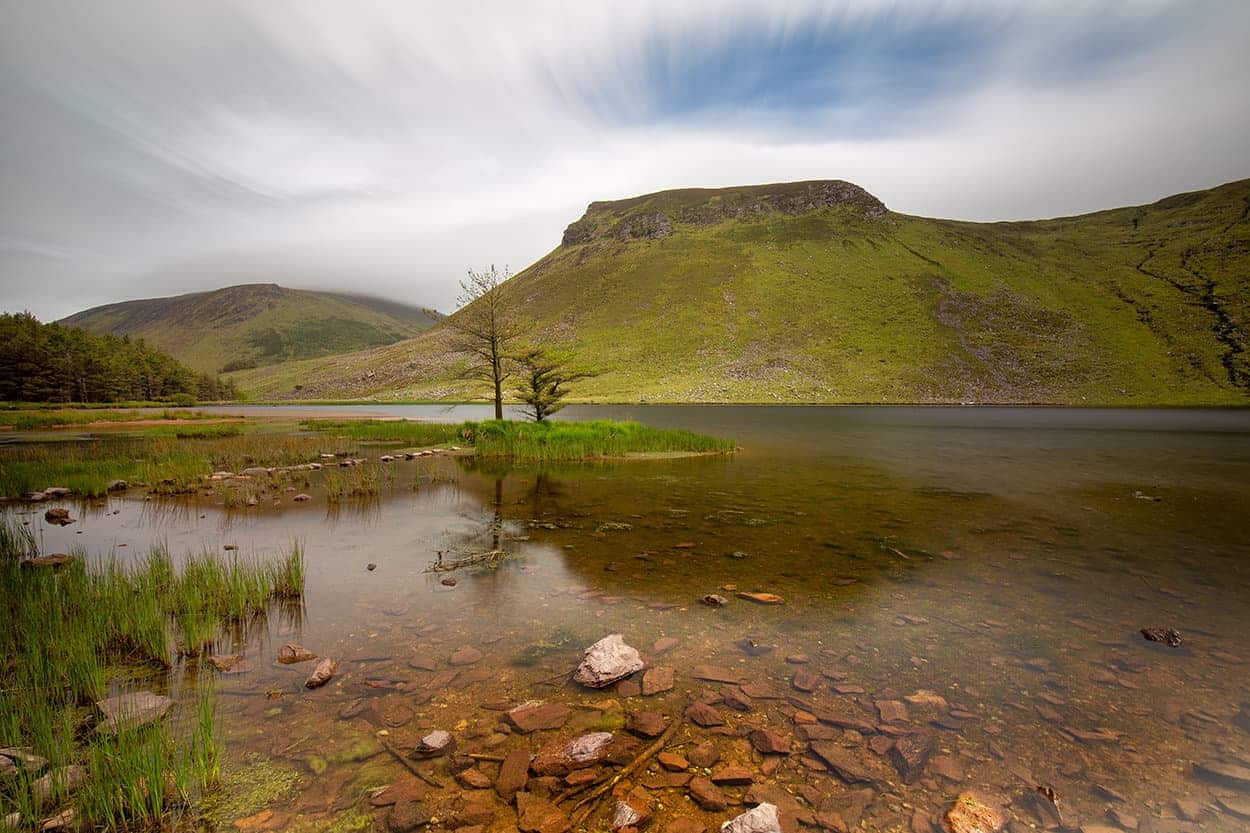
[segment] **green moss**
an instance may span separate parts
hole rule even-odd
[[[301,777],[295,769],[264,758],[254,757],[244,766],[224,773],[220,789],[208,797],[204,806],[204,817],[219,827],[228,827],[234,820],[255,814],[271,803],[288,797]]]

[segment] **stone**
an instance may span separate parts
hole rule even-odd
[[[311,500],[311,496],[305,493],[299,493],[293,496],[292,500],[296,502],[306,502]]]
[[[500,766],[500,770],[494,785],[497,794],[506,801],[510,801],[527,783],[531,756],[528,750],[520,749],[509,752]]]
[[[719,786],[740,786],[752,784],[755,778],[749,769],[739,766],[726,766],[712,773],[710,777],[713,783]]]
[[[879,700],[874,703],[882,721],[887,723],[907,721],[909,716],[907,708],[905,704],[898,700]]]
[[[660,736],[667,727],[663,714],[653,711],[641,711],[629,715],[626,724],[626,729],[632,733],[647,738],[654,738]]]
[[[602,688],[643,669],[644,663],[637,650],[626,644],[621,634],[610,634],[597,642],[586,650],[583,660],[574,674],[574,681],[591,688]]]
[[[781,822],[777,807],[770,803],[761,803],[752,809],[737,816],[733,819],[722,824],[721,829],[722,833],[781,833]]]
[[[737,684],[742,681],[742,675],[738,672],[720,667],[707,665],[695,665],[691,672],[692,676],[697,679],[714,682]]]
[[[805,670],[800,670],[794,674],[791,680],[791,684],[796,690],[804,692],[813,692],[820,684],[820,676]]]
[[[641,692],[643,696],[650,696],[670,690],[674,687],[675,674],[673,668],[662,666],[656,666],[646,670],[642,677]]]
[[[50,568],[55,572],[74,562],[76,558],[72,555],[61,553],[55,553],[46,555],[31,557],[20,562],[23,568]]]
[[[688,707],[685,713],[686,717],[699,726],[705,728],[724,726],[725,722],[717,710],[705,703],[695,702]]]
[[[65,793],[71,793],[84,783],[87,777],[87,772],[84,767],[76,765],[70,765],[48,772],[31,782],[30,791],[36,805],[42,808],[51,803],[58,784]]]
[[[712,607],[722,607],[728,604],[728,599],[718,594],[705,594],[700,600],[702,604]]]
[[[755,749],[763,755],[788,755],[791,750],[790,742],[773,732],[765,729],[758,729],[750,732],[749,739]]]
[[[145,691],[136,691],[123,694],[97,701],[96,705],[105,718],[100,725],[101,730],[111,734],[144,726],[157,721],[164,717],[174,703],[171,698]]]
[[[448,753],[452,747],[453,739],[451,733],[445,730],[435,730],[422,737],[411,756],[415,758],[428,758],[435,757]]]
[[[48,759],[33,753],[29,747],[8,747],[0,749],[0,775],[7,775],[16,773],[19,768],[30,774],[36,774],[42,771],[49,763]]]
[[[614,807],[611,828],[616,832],[627,828],[636,830],[642,827],[650,820],[651,810],[649,803],[644,796],[632,794],[625,799],[619,799]]]
[[[1174,801],[1174,807],[1178,816],[1186,821],[1193,822],[1198,822],[1202,815],[1202,805],[1197,801],[1186,799],[1178,799]]]
[[[1139,826],[1139,820],[1130,814],[1118,808],[1110,808],[1107,812],[1108,817],[1122,829],[1130,831],[1136,831]]]
[[[469,646],[463,646],[453,653],[449,659],[449,664],[454,667],[468,666],[479,662],[483,657],[483,653],[476,648]]]
[[[942,827],[945,833],[1000,833],[1011,818],[1006,811],[974,792],[965,792],[960,794],[942,816]]]
[[[891,762],[905,784],[912,784],[920,777],[932,753],[934,746],[934,737],[926,733],[915,733],[898,737],[888,751]]]
[[[705,833],[706,829],[706,825],[695,819],[685,816],[681,816],[673,819],[665,826],[664,833]]]
[[[673,637],[661,637],[655,641],[652,647],[652,653],[657,654],[665,653],[678,645],[678,640]]]
[[[1180,633],[1176,630],[1172,628],[1165,628],[1152,627],[1141,629],[1140,633],[1148,641],[1165,644],[1171,647],[1179,647],[1182,643],[1182,638]]]
[[[325,685],[337,673],[339,666],[339,662],[328,658],[321,660],[307,679],[304,685],[310,689],[315,689]]]
[[[251,669],[246,663],[244,657],[239,654],[233,654],[231,655],[213,655],[207,658],[208,663],[221,673],[233,674],[243,673]]]
[[[596,732],[570,739],[555,739],[541,748],[532,762],[531,767],[536,774],[541,776],[564,775],[571,771],[598,765],[608,758],[613,737],[611,732]]]
[[[688,760],[680,754],[665,751],[661,752],[657,755],[657,762],[665,769],[671,772],[679,772],[687,770],[690,765]]]
[[[54,507],[45,511],[45,521],[49,523],[61,526],[67,525],[73,522],[68,509],[61,507]]]
[[[1229,764],[1217,762],[1194,762],[1193,767],[1195,773],[1206,780],[1218,782],[1244,789],[1250,788],[1250,768],[1234,764]]]
[[[750,711],[755,707],[751,697],[746,694],[742,687],[734,685],[727,685],[720,691],[720,698],[722,703],[735,711],[744,712]]]
[[[1217,805],[1226,812],[1244,819],[1250,819],[1250,801],[1226,795],[1217,795],[1215,797]]]
[[[408,833],[428,824],[431,818],[429,813],[420,801],[404,800],[395,802],[388,815],[386,823],[387,829],[391,833]]]
[[[411,776],[387,786],[378,791],[369,801],[374,807],[383,807],[393,805],[400,801],[421,801],[425,799],[428,789],[424,782],[414,776]]]
[[[123,479],[115,479],[107,484],[106,489],[109,492],[116,492],[128,490],[129,486],[127,481]]]
[[[710,741],[704,741],[692,747],[687,753],[686,756],[691,763],[696,766],[707,769],[715,765],[720,760],[720,753],[715,744]]]
[[[478,769],[474,767],[470,767],[459,772],[455,776],[457,781],[464,787],[468,789],[487,789],[493,786],[491,779]]]
[[[277,657],[277,661],[282,664],[295,664],[316,659],[317,655],[309,651],[296,643],[286,643],[279,650]]]
[[[253,815],[235,820],[231,825],[236,829],[248,833],[254,831],[263,830],[268,823],[274,818],[274,811],[266,809]]]
[[[698,776],[691,779],[687,787],[690,796],[702,809],[713,812],[722,811],[728,807],[728,802],[722,790],[706,777]]]
[[[810,745],[811,752],[823,762],[829,770],[848,783],[854,784],[858,783],[873,784],[881,780],[881,773],[864,759],[862,751],[840,746],[831,741],[817,741]]]
[[[519,792],[516,797],[518,819],[516,824],[522,833],[565,833],[569,827],[569,820],[564,811],[546,799],[528,792]]]
[[[566,723],[572,712],[571,708],[564,704],[529,701],[510,709],[505,715],[505,719],[516,731],[526,734],[536,731],[558,729]]]

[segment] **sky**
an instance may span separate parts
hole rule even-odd
[[[1242,0],[1139,0],[1125,3],[991,0],[812,2],[805,0],[635,0],[631,3],[372,0],[0,0],[0,311],[29,310],[47,321],[102,303],[254,282],[370,294],[451,311],[464,270],[495,264],[518,271],[552,249],[589,203],[678,187],[711,187],[808,179],[845,179],[863,186],[897,212],[976,220],[1030,219],[1139,203],[1250,176],[1250,4]]]

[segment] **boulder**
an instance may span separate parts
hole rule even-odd
[[[761,803],[752,809],[737,816],[733,819],[722,824],[721,829],[722,833],[781,833],[781,823],[777,807],[770,803]]]
[[[321,660],[307,679],[304,685],[311,690],[325,685],[336,674],[339,667],[338,661],[327,658]]]
[[[574,676],[575,681],[590,688],[602,688],[644,668],[644,663],[637,650],[625,643],[621,634],[610,634],[597,642],[586,651],[582,662],[577,669]]]
[[[137,728],[160,720],[175,703],[171,698],[145,691],[137,691],[114,696],[97,702],[96,705],[105,718],[100,725],[100,730],[112,734],[122,731]]]
[[[791,750],[790,742],[773,732],[765,729],[758,729],[750,732],[749,739],[755,749],[762,754],[769,755],[788,755]]]
[[[45,511],[45,522],[62,526],[67,525],[73,522],[68,509],[61,507],[54,507]]]

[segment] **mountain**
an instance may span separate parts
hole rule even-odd
[[[592,205],[566,230],[561,245],[512,279],[506,286],[532,324],[531,340],[571,348],[580,362],[611,371],[576,385],[577,398],[601,401],[1170,404],[1250,404],[1250,179],[1138,206],[1041,221],[978,223],[924,218],[891,212],[874,196],[849,182],[825,181],[719,189],[684,189]],[[446,325],[387,347],[238,375],[241,387],[268,398],[328,397],[465,398],[486,393],[459,378]]]
[[[355,351],[394,343],[412,337],[441,320],[442,315],[431,310],[365,296],[291,289],[272,284],[246,284],[205,292],[123,302],[92,308],[65,318],[60,323],[100,334],[127,335],[142,339],[197,369],[213,373]]]

